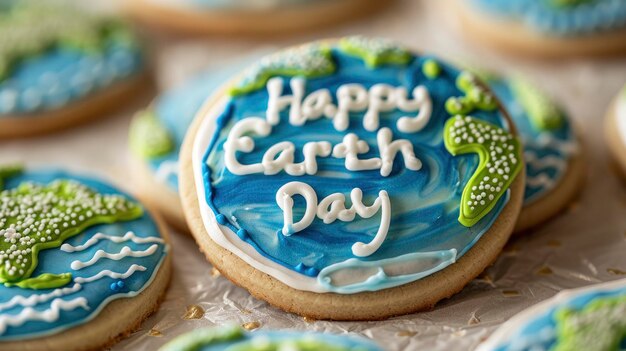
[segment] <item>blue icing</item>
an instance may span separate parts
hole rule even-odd
[[[256,1],[244,1],[222,0],[186,0],[191,4],[198,7],[203,8],[216,8],[220,9],[241,8],[272,8],[280,6],[300,4],[304,3],[311,2],[310,0],[282,0]]]
[[[558,322],[556,317],[558,312],[565,308],[579,311],[595,300],[607,298],[622,297],[626,297],[626,285],[621,283],[621,286],[613,289],[606,289],[598,288],[579,293],[568,299],[563,301],[553,301],[547,309],[529,319],[510,336],[500,342],[492,351],[520,351],[543,350],[550,350],[556,346],[558,342],[556,330]],[[626,347],[626,336],[625,336],[619,349],[622,350]]]
[[[102,239],[98,243],[80,252],[65,252],[59,249],[50,249],[39,251],[37,266],[32,275],[34,277],[44,273],[53,273],[57,274],[72,272],[72,279],[91,277],[106,269],[123,274],[134,264],[144,266],[146,270],[138,270],[125,279],[106,277],[90,282],[80,283],[82,289],[62,296],[63,300],[68,301],[80,297],[87,298],[88,310],[80,307],[70,310],[61,310],[59,319],[55,322],[29,321],[19,326],[8,326],[5,332],[0,334],[0,340],[24,339],[57,333],[95,318],[101,309],[113,300],[136,295],[148,286],[167,253],[167,247],[161,243],[136,243],[129,241],[118,243]],[[142,217],[130,221],[92,226],[82,233],[70,238],[64,242],[73,246],[81,245],[98,232],[114,236],[123,236],[129,231],[133,231],[137,237],[160,237],[159,230],[154,219],[146,212]],[[92,178],[70,174],[63,171],[42,170],[40,171],[30,171],[5,179],[5,189],[14,188],[25,181],[46,184],[58,179],[68,179],[77,181],[103,194],[120,194],[132,200],[137,201],[125,193],[99,180]],[[87,261],[100,249],[110,253],[117,253],[126,245],[132,250],[145,250],[155,244],[159,246],[154,253],[145,257],[126,257],[117,261],[110,259],[101,259],[94,265],[74,271],[70,266],[74,260]],[[15,296],[27,296],[47,294],[55,289],[32,290],[0,285],[0,317],[19,314],[26,309],[18,304],[10,308],[5,308],[5,303]],[[31,307],[38,312],[50,309],[52,300]],[[77,283],[73,281],[61,289],[72,287]],[[111,289],[112,284],[116,284],[116,289]]]
[[[487,82],[496,96],[500,99],[514,122],[523,141],[526,165],[525,206],[543,197],[559,182],[567,171],[568,163],[577,144],[573,130],[568,117],[564,116],[562,125],[558,129],[546,130],[540,130],[533,126],[526,110],[519,103],[508,80],[499,78],[487,79]]]
[[[521,20],[524,24],[536,31],[566,36],[590,33],[623,27],[626,25],[626,2],[622,0],[592,0],[578,5],[560,6],[553,5],[550,0],[471,0],[474,5],[491,13]]]
[[[203,164],[208,204],[215,214],[228,220],[227,226],[234,232],[244,228],[246,235],[240,238],[252,246],[265,257],[303,275],[315,277],[324,269],[353,258],[351,247],[355,242],[370,242],[379,227],[380,214],[368,219],[358,218],[352,222],[337,222],[327,225],[317,218],[306,230],[287,237],[280,232],[283,225],[283,215],[275,200],[277,189],[291,181],[300,181],[308,184],[317,192],[318,201],[336,191],[347,195],[354,186],[363,189],[365,204],[371,204],[380,190],[386,190],[391,200],[391,224],[387,238],[374,254],[358,260],[365,261],[393,260],[406,254],[456,250],[456,257],[449,257],[428,273],[433,273],[452,263],[470,249],[490,227],[502,210],[506,201],[505,197],[501,198],[492,211],[472,228],[463,227],[458,221],[461,192],[478,166],[477,155],[451,156],[443,144],[443,126],[449,115],[443,106],[448,97],[463,95],[454,84],[460,72],[442,63],[442,71],[437,79],[426,79],[422,72],[422,64],[429,57],[416,57],[407,65],[386,65],[372,69],[365,66],[361,60],[335,50],[332,54],[338,70],[332,75],[307,80],[306,94],[321,88],[329,89],[333,100],[338,86],[347,83],[359,83],[367,88],[377,83],[386,83],[395,86],[404,86],[410,91],[418,85],[424,85],[430,93],[434,105],[430,123],[418,133],[404,134],[396,128],[397,118],[407,114],[397,110],[381,113],[380,127],[390,127],[395,140],[402,138],[412,142],[417,157],[422,160],[423,166],[419,171],[406,170],[401,156],[396,157],[390,177],[383,178],[378,170],[353,172],[345,170],[344,160],[332,157],[317,158],[319,170],[316,175],[290,176],[283,172],[270,176],[256,174],[241,176],[232,175],[225,167],[223,161],[223,145],[230,129],[236,121],[252,116],[264,116],[268,101],[267,90],[254,91],[248,95],[233,97],[217,122],[216,131],[206,153]],[[238,161],[244,164],[260,162],[264,151],[279,141],[288,140],[294,143],[296,150],[296,162],[302,161],[301,149],[306,142],[325,140],[335,145],[341,142],[345,133],[337,132],[329,119],[310,120],[303,127],[294,127],[288,124],[288,109],[282,111],[280,124],[273,126],[271,137],[254,137],[255,151],[238,155]],[[363,113],[350,113],[350,130],[370,145],[370,151],[358,157],[363,158],[378,156],[376,133],[366,131],[362,125]],[[414,275],[391,284],[385,279],[372,281],[359,287],[347,286],[348,290],[376,290],[420,279],[422,275]],[[473,111],[473,116],[500,126],[505,123],[499,111]],[[294,199],[294,219],[302,218],[304,201],[297,195]],[[291,93],[287,80],[284,78],[285,95]],[[332,291],[343,292],[341,286]]]
[[[90,93],[105,89],[113,83],[137,73],[142,68],[143,60],[141,52],[136,46],[127,44],[111,38],[103,53],[88,53],[63,47],[56,48],[36,56],[21,61],[13,68],[10,77],[0,81],[0,119],[6,115],[25,114],[58,108],[84,97]]]

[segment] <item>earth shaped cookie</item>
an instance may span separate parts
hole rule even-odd
[[[144,319],[156,309],[169,281],[170,269],[167,239],[161,223],[135,199],[103,181],[56,170],[29,170],[18,167],[0,167],[0,176],[0,350],[70,350],[99,349],[111,344],[136,329]]]
[[[488,340],[478,347],[477,351],[528,351],[541,350],[564,351],[590,350],[603,351],[622,350],[626,348],[626,279],[594,285],[574,290],[564,290],[552,298],[533,306],[510,319],[498,329],[493,334]]]
[[[207,257],[226,277],[249,290],[252,294],[286,310],[319,319],[378,319],[433,307],[438,300],[453,295],[494,260],[511,233],[521,207],[524,183],[522,149],[512,124],[492,94],[468,72],[461,72],[431,56],[419,55],[386,40],[350,36],[337,41],[317,42],[281,51],[260,60],[208,101],[187,134],[181,154],[181,198],[190,229]]]
[[[238,326],[228,326],[228,327],[205,329],[198,329],[180,336],[163,346],[159,351],[277,351],[281,350],[300,351],[326,350],[331,351],[381,351],[383,350],[371,342],[364,339],[351,336],[342,336],[325,333],[286,331],[261,331],[247,332]]]
[[[459,15],[464,33],[476,39],[496,47],[525,54],[557,57],[579,55],[602,55],[626,52],[626,3],[622,0],[470,0],[466,1],[453,1],[453,11]]]
[[[141,22],[157,28],[189,34],[238,34],[253,35],[286,34],[298,31],[320,28],[376,12],[387,5],[390,1],[363,0],[179,0],[130,0],[125,4],[130,14]]]
[[[135,97],[146,81],[142,55],[135,37],[130,28],[118,19],[85,11],[62,2],[25,0],[21,1],[4,1],[0,9],[0,35],[2,39],[0,46],[0,137],[6,138],[36,135],[79,124],[120,106],[125,101]]]
[[[617,166],[622,176],[626,179],[626,85],[615,99],[607,114],[605,121],[606,138],[608,147]]]
[[[516,76],[506,78],[487,73],[477,72],[503,104],[514,122],[524,145],[524,156],[526,167],[526,185],[523,208],[515,232],[522,232],[546,221],[565,209],[582,188],[585,173],[584,160],[579,139],[567,114],[531,83],[524,78]]]

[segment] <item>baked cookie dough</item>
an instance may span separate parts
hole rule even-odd
[[[136,96],[147,83],[144,60],[136,38],[129,27],[117,18],[85,11],[62,2],[25,0],[21,1],[5,1],[0,9],[0,34],[2,41],[0,48],[0,139],[37,135],[72,126],[98,117],[107,112],[120,107],[126,101]]]
[[[160,221],[135,199],[102,180],[58,170],[34,170],[18,167],[0,167],[0,350],[88,350],[104,348],[138,328],[141,322],[157,308],[169,282],[170,274],[170,257],[165,229]]]
[[[288,311],[318,319],[354,320],[378,319],[431,308],[441,299],[452,296],[493,262],[512,232],[522,205],[524,181],[522,149],[514,125],[488,89],[469,72],[461,72],[431,56],[420,55],[386,40],[358,36],[308,44],[284,50],[261,60],[208,100],[189,130],[181,152],[181,197],[188,224],[202,251],[221,273],[259,298]]]

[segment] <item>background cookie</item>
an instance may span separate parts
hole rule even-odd
[[[156,217],[149,213],[133,198],[100,180],[56,170],[23,170],[18,167],[0,168],[1,191],[0,226],[1,239],[0,298],[0,350],[71,350],[98,349],[112,343],[136,329],[143,320],[156,309],[169,281],[170,265],[166,233]]]
[[[316,28],[372,13],[387,5],[388,1],[364,0],[324,0],[320,1],[302,0],[254,1],[188,0],[133,0],[128,2],[127,6],[129,13],[140,21],[155,27],[191,34],[206,34],[210,33],[260,35],[275,34],[287,34],[296,31]]]
[[[0,138],[27,136],[44,133],[70,126],[95,118],[103,113],[117,108],[125,101],[137,96],[146,83],[145,66],[138,44],[131,30],[118,19],[85,11],[54,1],[44,2],[26,0],[7,2],[0,12],[0,34],[4,40],[0,52]]]
[[[557,57],[577,55],[602,55],[626,52],[626,3],[621,0],[590,0],[578,1],[556,0],[470,0],[468,1],[449,1],[450,9],[458,16],[464,33],[476,40],[503,49],[525,54]]]
[[[483,344],[478,347],[477,351],[548,350],[562,351],[571,350],[617,350],[624,347],[626,340],[624,333],[626,329],[626,280],[622,279],[616,281],[593,285],[579,289],[562,291],[552,298],[531,307],[518,314],[504,324]]]
[[[265,331],[245,332],[240,326],[230,326],[221,328],[199,329],[180,336],[163,346],[160,351],[177,351],[188,350],[209,351],[230,350],[263,351],[288,349],[294,351],[317,350],[347,351],[351,350],[368,351],[383,351],[378,346],[364,339],[351,336],[342,336],[323,333],[288,331]]]
[[[497,105],[496,99],[467,72],[463,73],[428,56],[417,56],[402,47],[380,39],[349,37],[335,43],[319,42],[281,51],[250,67],[228,90],[215,95],[204,107],[187,135],[181,154],[181,199],[191,231],[208,258],[226,277],[249,290],[252,294],[286,310],[315,318],[338,319],[377,319],[432,307],[438,301],[455,293],[493,261],[510,235],[520,210],[524,176],[520,142],[499,126],[513,126]],[[346,195],[356,207],[347,210],[341,206]],[[321,204],[316,215],[325,221],[314,219],[318,197]],[[308,157],[303,160],[301,154],[305,143]],[[338,93],[341,106],[334,105]],[[234,146],[241,149],[233,158]],[[359,207],[361,200],[370,210]],[[306,203],[294,193],[304,195]]]
[[[546,221],[565,209],[582,188],[585,175],[584,159],[578,135],[567,114],[531,83],[518,75],[508,78],[500,77],[487,73],[478,73],[490,87],[503,104],[514,122],[524,145],[524,156],[526,167],[526,185],[523,208],[516,226],[516,232],[522,232]]]

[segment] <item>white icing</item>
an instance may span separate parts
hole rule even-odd
[[[155,179],[162,183],[167,183],[169,176],[178,176],[179,172],[179,161],[168,160],[161,163],[155,173]]]
[[[364,205],[362,200],[363,194],[360,188],[353,188],[350,195],[352,206],[347,210],[345,206],[345,196],[340,193],[334,193],[325,198],[318,205],[316,191],[308,184],[301,182],[290,182],[280,187],[276,194],[276,201],[283,213],[284,223],[282,230],[283,235],[288,236],[306,229],[312,223],[316,216],[326,224],[332,223],[337,219],[347,223],[354,220],[357,214],[363,218],[370,218],[380,211],[381,217],[379,228],[375,236],[370,243],[356,242],[352,247],[352,251],[355,256],[363,257],[371,255],[381,246],[385,239],[390,225],[391,207],[389,197],[386,191],[380,191],[378,197],[371,206]],[[293,223],[293,196],[296,194],[303,196],[306,204],[305,213],[299,222]]]
[[[132,264],[126,272],[122,273],[113,272],[110,270],[104,270],[93,276],[84,278],[82,277],[78,277],[73,280],[77,283],[83,283],[92,282],[100,279],[104,277],[108,277],[116,279],[125,279],[129,277],[133,274],[138,271],[145,271],[147,268],[141,265]]]
[[[538,170],[551,167],[556,169],[559,171],[563,171],[566,166],[566,162],[562,159],[555,156],[546,156],[542,158],[538,157],[535,152],[529,151],[525,151],[524,154],[525,161],[532,166],[533,169]]]
[[[352,133],[348,133],[344,137],[342,142],[334,146],[332,156],[338,158],[345,158],[345,166],[347,170],[354,171],[371,170],[381,168],[382,162],[380,158],[376,157],[365,159],[359,159],[357,155],[369,152],[369,146],[367,142],[360,140],[356,134]]]
[[[90,260],[83,262],[76,260],[71,263],[71,268],[75,270],[79,270],[97,263],[100,259],[104,258],[114,260],[119,260],[126,257],[146,257],[151,255],[155,253],[158,248],[158,244],[152,244],[148,249],[144,250],[132,250],[129,246],[124,246],[119,253],[109,253],[102,250],[98,250]]]
[[[240,164],[236,156],[236,152],[250,152],[254,150],[255,143],[251,137],[244,135],[252,133],[262,136],[268,136],[271,131],[271,124],[259,117],[249,117],[239,121],[232,127],[226,140],[223,145],[224,151],[224,161],[227,168],[231,173],[238,175],[244,175],[256,173],[264,173],[264,167],[262,163],[258,163],[247,165]]]
[[[526,185],[532,188],[537,188],[541,187],[546,188],[551,188],[555,185],[555,181],[545,173],[541,173],[534,177],[528,177],[527,175],[526,181]]]
[[[56,289],[49,293],[41,294],[34,294],[26,297],[26,296],[17,295],[12,297],[9,301],[0,304],[0,311],[6,310],[18,305],[26,307],[34,306],[48,301],[53,298],[61,297],[78,291],[82,288],[81,284],[75,284],[71,287],[67,287],[61,288]]]
[[[79,252],[84,250],[96,244],[101,240],[108,240],[115,243],[119,243],[124,242],[131,241],[138,244],[151,243],[164,243],[164,240],[162,238],[154,237],[142,237],[136,236],[131,230],[123,236],[108,235],[102,233],[98,233],[94,235],[82,245],[74,246],[68,244],[64,244],[59,248],[65,252]]]
[[[401,152],[403,156],[404,162],[406,168],[415,171],[421,170],[422,162],[415,157],[413,146],[409,141],[404,139],[392,141],[392,131],[388,128],[383,128],[378,131],[377,137],[377,141],[382,159],[381,163],[380,174],[385,177],[389,175],[391,172],[396,153]]]
[[[55,322],[59,317],[61,311],[69,311],[80,307],[87,310],[89,309],[86,298],[82,297],[79,297],[72,300],[66,301],[60,298],[55,298],[51,303],[50,308],[42,311],[38,311],[30,307],[24,308],[20,313],[15,315],[3,314],[0,315],[0,334],[3,334],[9,326],[14,327],[18,327],[29,321],[41,321],[49,323]]]
[[[622,141],[626,144],[626,96],[625,98],[626,93],[622,92],[618,98],[616,115],[618,131],[621,137]]]

